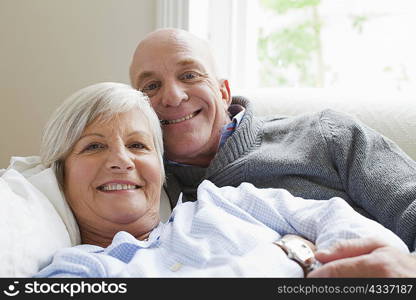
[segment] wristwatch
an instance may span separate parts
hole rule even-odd
[[[313,250],[302,240],[294,238],[287,239],[281,238],[280,240],[273,242],[278,246],[286,253],[288,257],[298,263],[302,267],[305,276],[310,272],[320,266],[321,264],[315,257]]]

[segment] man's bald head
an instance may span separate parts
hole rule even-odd
[[[146,35],[139,43],[134,53],[130,67],[130,78],[132,86],[136,87],[135,83],[137,82],[138,70],[142,69],[143,62],[147,60],[149,55],[157,52],[161,54],[173,51],[185,51],[190,50],[205,64],[211,76],[217,78],[218,76],[216,63],[211,50],[210,44],[206,41],[187,31],[174,28],[162,28],[154,31]]]

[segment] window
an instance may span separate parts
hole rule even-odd
[[[267,86],[354,87],[380,87],[403,90],[415,84],[416,74],[415,41],[411,37],[416,25],[416,2],[411,0],[350,0],[346,1],[320,0],[260,0],[263,18],[259,19],[258,56],[261,67],[259,74],[261,83]]]
[[[214,54],[217,59],[220,73],[230,79],[234,87],[258,87],[258,63],[257,56],[258,4],[257,0],[190,0],[189,5],[189,31],[209,40]]]
[[[215,54],[219,61],[220,71],[231,80],[232,84],[240,88],[285,87],[321,87],[326,88],[385,89],[397,91],[407,91],[416,85],[416,41],[413,37],[413,32],[416,27],[416,1],[412,0],[229,0],[176,0],[182,3],[186,2],[187,23],[181,27],[209,40]]]

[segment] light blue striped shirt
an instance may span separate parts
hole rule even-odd
[[[218,187],[206,180],[197,188],[198,202],[183,202],[179,200],[168,222],[159,224],[151,233],[148,241],[139,241],[127,232],[120,232],[116,234],[111,245],[106,248],[89,245],[82,245],[58,251],[51,264],[41,271],[35,277],[303,277],[303,272],[299,265],[288,258],[282,250],[272,243],[285,234],[295,234],[303,236],[314,242],[318,248],[325,248],[342,239],[373,236],[379,238],[407,253],[407,246],[394,234],[377,223],[358,214],[341,198],[333,198],[329,200],[306,200],[292,196],[288,191],[281,189],[258,189],[248,183],[243,183],[238,187]]]

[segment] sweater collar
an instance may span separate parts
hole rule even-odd
[[[213,159],[208,167],[190,166],[185,167],[174,165],[166,165],[167,175],[174,174],[185,189],[186,185],[196,187],[203,179],[215,176],[219,173],[223,167],[233,162],[240,157],[248,152],[260,143],[260,133],[262,121],[254,117],[252,106],[248,99],[241,96],[234,96],[232,99],[232,104],[237,104],[243,106],[246,110],[244,115],[239,125],[233,134],[229,137]],[[190,183],[195,183],[191,185]]]

